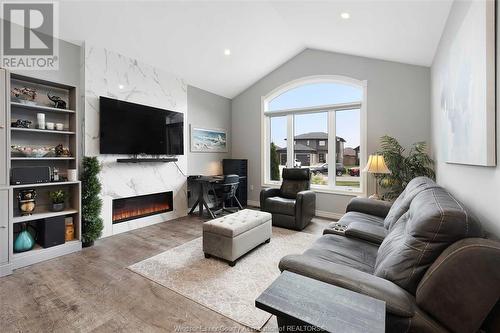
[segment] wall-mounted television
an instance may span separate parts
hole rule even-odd
[[[122,101],[101,96],[99,104],[100,122],[100,154],[139,154],[162,155],[184,155],[184,124],[183,113]]]

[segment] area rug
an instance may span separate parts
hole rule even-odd
[[[225,262],[213,258],[205,259],[202,250],[202,241],[201,237],[130,266],[129,269],[200,304],[209,308],[241,324],[260,331],[272,315],[255,307],[255,300],[280,274],[278,267],[279,259],[288,254],[301,254],[319,236],[278,228],[273,228],[273,235],[270,243],[258,247],[237,261],[235,266],[231,267]]]

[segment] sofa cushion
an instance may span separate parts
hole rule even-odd
[[[384,219],[380,217],[363,213],[351,211],[352,212],[348,212],[341,217],[338,222],[333,222],[340,224],[344,226],[347,226],[354,222],[364,222],[373,224],[379,226],[383,226],[384,222]]]
[[[416,177],[409,182],[404,190],[395,201],[392,206],[384,221],[384,226],[387,230],[391,230],[394,224],[399,220],[401,216],[407,212],[409,208],[412,201],[418,193],[429,188],[440,187],[433,180],[427,177]]]
[[[430,187],[417,194],[411,202],[409,210],[394,224],[391,230],[382,243],[377,255],[374,274],[378,276],[392,281],[408,291],[414,294],[417,286],[427,269],[448,246],[461,239],[471,237],[482,237],[482,231],[481,226],[457,200],[442,187]]]
[[[287,180],[282,182],[281,189],[281,195],[285,198],[291,199],[295,199],[298,193],[302,191],[308,190],[310,188],[309,183],[309,181],[297,180]]]
[[[373,244],[360,240],[331,234],[327,234],[319,238],[309,249],[304,252],[304,255],[318,258],[330,262],[345,265],[365,272],[372,273],[374,269],[374,266],[377,253],[377,246]]]
[[[295,206],[296,200],[287,198],[279,197],[271,197],[267,198],[265,202],[266,210],[271,213],[278,214],[293,216],[295,215]]]

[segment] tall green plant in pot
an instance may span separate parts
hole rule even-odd
[[[384,174],[378,178],[379,185],[384,189],[383,199],[388,200],[392,200],[398,197],[403,191],[412,179],[419,176],[426,176],[435,180],[434,161],[427,155],[427,146],[425,142],[418,142],[412,145],[408,152],[399,143],[395,138],[386,135],[381,138],[381,150],[379,153],[383,155],[387,166],[391,172],[390,174]]]
[[[95,240],[100,237],[103,227],[103,222],[100,216],[102,205],[102,201],[99,196],[102,186],[97,176],[101,169],[98,161],[96,157],[84,157],[83,162],[82,185],[82,241],[84,247],[92,246]]]

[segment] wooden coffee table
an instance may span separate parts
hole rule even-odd
[[[333,332],[346,333],[350,332],[377,333],[385,333],[385,302],[342,288],[290,272],[284,271],[255,301],[256,307],[277,316],[281,332]]]

